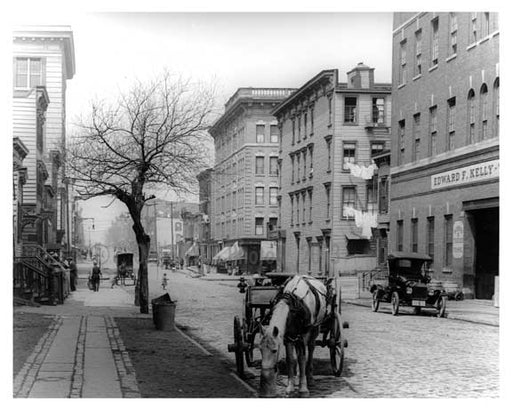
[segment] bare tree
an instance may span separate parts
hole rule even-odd
[[[170,189],[178,194],[195,192],[197,173],[209,165],[208,154],[209,138],[207,133],[214,109],[214,89],[170,74],[166,71],[155,80],[144,83],[138,81],[126,92],[122,92],[116,104],[94,103],[86,119],[82,118],[77,126],[78,131],[69,145],[66,157],[67,166],[79,194],[84,198],[106,195],[113,195],[125,204],[131,217],[139,252],[138,286],[135,302],[139,304],[141,313],[148,313],[148,278],[147,263],[150,241],[141,221],[141,212],[146,202],[156,196],[147,194],[160,189]]]

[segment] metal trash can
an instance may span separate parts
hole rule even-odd
[[[151,302],[152,304],[153,322],[157,330],[169,331],[173,331],[175,326],[175,316],[176,302],[172,301],[168,293],[161,296],[152,300]]]

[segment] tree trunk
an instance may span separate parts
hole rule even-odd
[[[150,243],[150,237],[144,233],[141,236],[137,235],[137,240],[139,251],[139,267],[137,285],[138,289],[135,290],[135,304],[140,306],[140,313],[146,314],[149,313],[148,274],[147,262],[148,258]]]

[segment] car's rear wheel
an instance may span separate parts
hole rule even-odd
[[[373,293],[372,302],[372,310],[373,312],[377,312],[380,304],[380,300],[378,298],[378,292],[376,289]]]
[[[399,312],[399,307],[400,299],[398,293],[396,291],[392,293],[391,301],[392,309],[392,314],[396,316]]]
[[[437,312],[437,316],[440,317],[445,317],[446,315],[447,296],[442,296],[438,301]]]

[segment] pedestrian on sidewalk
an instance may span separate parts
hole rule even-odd
[[[70,287],[71,291],[76,291],[77,279],[77,268],[76,264],[72,258],[69,258],[68,261],[69,261],[70,277]]]
[[[100,279],[102,275],[101,271],[96,261],[93,262],[93,267],[92,269],[90,278],[92,282],[93,286],[93,290],[98,293],[99,289]]]

